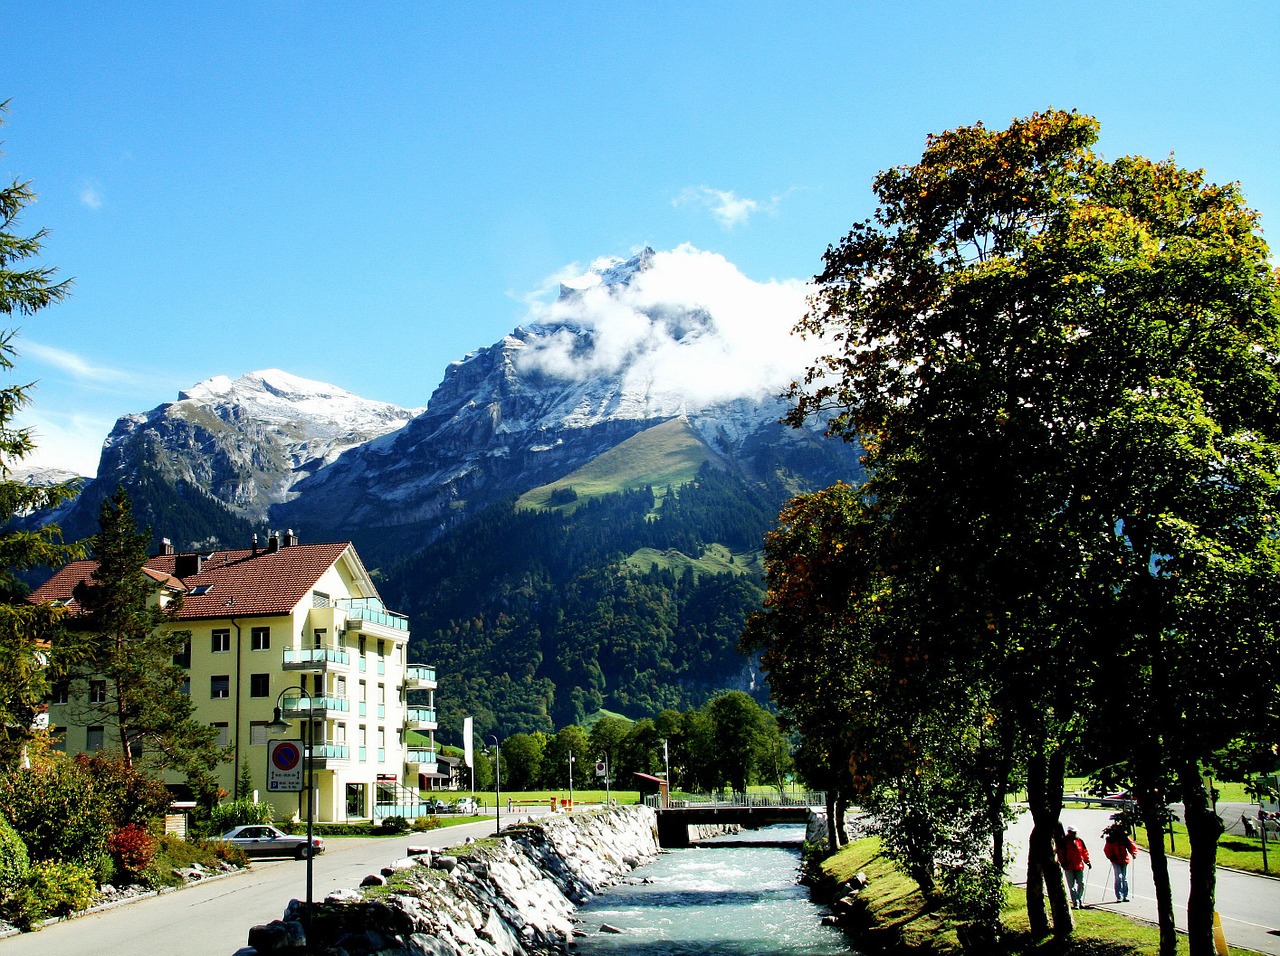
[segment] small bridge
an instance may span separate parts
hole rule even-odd
[[[659,844],[665,848],[687,847],[697,840],[690,835],[690,827],[735,825],[747,829],[754,829],[778,823],[805,823],[812,807],[825,807],[825,794],[820,792],[784,793],[733,794],[727,796],[705,795],[691,795],[669,800],[664,807],[659,795],[646,796],[645,803],[657,811]]]

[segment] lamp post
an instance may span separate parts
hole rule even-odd
[[[311,915],[313,891],[314,825],[314,797],[313,793],[314,779],[314,697],[299,685],[283,688],[277,699],[273,720],[266,725],[269,732],[277,735],[289,731],[289,722],[283,719],[281,703],[286,693],[296,691],[307,700],[307,729],[304,741],[304,767],[307,808],[306,895],[306,906],[304,920],[308,944],[311,944]]]
[[[663,738],[664,752],[664,774],[667,792],[666,796],[665,807],[670,809],[670,797],[671,785],[669,759],[669,753],[668,738]]]
[[[569,788],[570,790],[569,809],[572,810],[574,803],[573,767],[575,760],[575,755],[570,751],[568,758]]]
[[[500,760],[500,743],[496,735],[489,735],[484,739],[493,741],[495,753],[495,760],[494,764],[495,774],[496,795],[495,800],[495,835],[499,834],[501,827],[500,823],[501,803]]]

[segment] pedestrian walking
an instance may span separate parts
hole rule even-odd
[[[1073,909],[1080,909],[1084,904],[1085,882],[1085,868],[1092,869],[1087,847],[1074,826],[1068,826],[1064,837],[1058,842],[1057,853],[1059,863],[1064,871]]]
[[[1117,902],[1128,902],[1130,890],[1128,875],[1129,865],[1136,857],[1138,848],[1125,827],[1118,823],[1112,825],[1105,833],[1105,840],[1103,850],[1104,856],[1113,866],[1115,895]]]

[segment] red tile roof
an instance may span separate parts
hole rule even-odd
[[[192,562],[192,555],[160,555],[147,560],[144,571],[158,581],[186,589],[180,620],[276,615],[290,613],[324,575],[349,549],[358,568],[359,562],[350,541],[322,544],[299,544],[272,551],[248,549],[216,552],[202,557],[199,573],[190,573],[179,580],[175,574],[180,557]],[[71,600],[75,588],[81,581],[91,581],[97,561],[81,560],[64,567],[31,595],[31,601]],[[192,593],[203,586],[209,587],[204,593]]]

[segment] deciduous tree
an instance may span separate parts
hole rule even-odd
[[[1145,814],[1156,819],[1159,780],[1171,775],[1186,809],[1194,857],[1188,927],[1194,956],[1210,953],[1215,835],[1198,766],[1233,738],[1275,735],[1276,683],[1256,676],[1277,670],[1275,517],[1280,503],[1280,287],[1257,221],[1236,185],[1218,186],[1172,162],[1133,157],[1107,162],[1092,152],[1099,124],[1088,116],[1050,110],[994,131],[978,125],[931,136],[920,162],[876,177],[877,212],[827,251],[812,310],[798,328],[833,345],[791,391],[796,425],[815,414],[829,415],[829,433],[863,442],[874,504],[888,533],[872,541],[909,588],[910,604],[935,631],[931,653],[980,665],[994,713],[1021,748],[1037,813],[1029,884],[1052,869],[1048,832],[1060,804],[1062,758],[1091,720],[1123,721]],[[1171,902],[1161,888],[1162,951],[1174,945]]]

